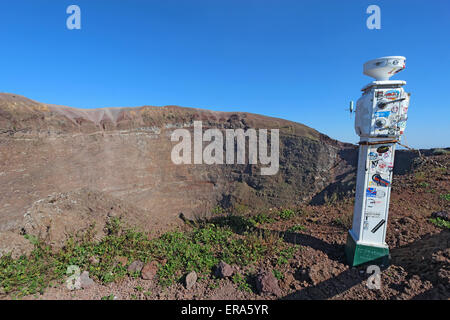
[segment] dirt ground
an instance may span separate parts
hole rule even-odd
[[[279,283],[282,293],[280,297],[259,295],[254,290],[250,292],[241,290],[231,279],[217,279],[211,275],[200,278],[192,289],[187,290],[181,282],[163,289],[155,281],[127,278],[120,282],[103,285],[97,283],[89,289],[71,291],[61,284],[47,289],[44,293],[25,297],[25,299],[99,299],[106,297],[117,299],[247,299],[347,299],[351,300],[370,299],[450,299],[450,231],[436,226],[429,220],[433,212],[444,211],[449,212],[449,200],[444,196],[449,194],[449,182],[447,170],[442,169],[434,163],[428,161],[419,166],[411,173],[395,176],[392,189],[387,239],[391,254],[391,265],[381,272],[381,289],[368,289],[367,282],[368,275],[365,267],[350,267],[345,263],[344,248],[353,210],[353,198],[347,198],[328,204],[302,207],[303,214],[290,220],[261,225],[261,228],[275,230],[287,243],[300,245],[298,251],[281,270],[283,275]],[[269,268],[274,262],[269,259],[240,272],[247,274]],[[450,156],[438,156],[430,158],[448,167]],[[285,230],[300,224],[304,227],[301,231],[289,232]],[[252,284],[252,278],[247,281]]]

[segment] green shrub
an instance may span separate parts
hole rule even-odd
[[[432,223],[438,227],[444,229],[450,229],[450,222],[445,220],[441,218],[430,218],[430,222]]]
[[[290,232],[305,231],[308,229],[305,226],[298,224],[296,225],[295,225],[291,227],[286,231]]]
[[[289,259],[292,259],[295,253],[298,249],[299,248],[297,245],[293,247],[288,247],[280,250],[278,254],[277,263],[277,265],[282,265],[287,264]]]
[[[280,271],[276,269],[273,269],[272,272],[276,279],[277,278],[279,280],[283,280],[284,278],[284,274]]]
[[[252,291],[251,288],[246,279],[244,276],[238,273],[237,273],[233,275],[232,280],[235,284],[237,284],[239,289],[242,291],[250,292]]]
[[[253,226],[256,226],[267,223],[272,223],[276,220],[273,217],[266,213],[261,213],[254,216],[249,217],[248,220]]]
[[[445,155],[450,153],[450,151],[445,149],[439,148],[435,148],[437,149],[433,149],[432,152],[433,155]]]
[[[286,209],[279,211],[279,213],[278,214],[281,219],[286,220],[293,218],[295,216],[295,212],[293,210],[287,209]]]

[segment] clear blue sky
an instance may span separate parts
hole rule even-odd
[[[141,1],[137,0],[17,0],[1,2],[0,15],[0,92],[17,93],[42,102],[85,108],[115,106],[166,105],[171,104],[225,111],[245,111],[283,118],[303,123],[342,141],[357,142],[358,138],[354,132],[353,120],[345,110],[350,100],[358,100],[361,88],[372,80],[362,74],[362,64],[367,60],[388,55],[403,55],[407,57],[406,70],[393,78],[407,81],[406,90],[412,93],[405,141],[414,147],[436,147],[449,146],[450,80],[450,0],[423,1],[401,0],[379,1],[344,1],[188,0]],[[82,30],[66,29],[66,8],[71,4],[80,5]],[[366,9],[371,3],[381,7],[381,30],[366,29]]]

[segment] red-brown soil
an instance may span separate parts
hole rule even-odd
[[[449,201],[443,196],[449,193],[448,170],[428,161],[415,166],[412,172],[394,177],[391,200],[387,240],[390,247],[392,259],[390,266],[381,273],[381,289],[377,290],[369,289],[366,284],[367,275],[364,267],[349,268],[345,263],[344,246],[354,203],[351,197],[322,205],[307,205],[302,207],[303,214],[290,220],[261,225],[261,228],[273,230],[288,243],[301,245],[293,258],[281,270],[285,278],[279,281],[283,299],[450,299],[450,294],[450,231],[436,226],[428,220],[435,211],[449,211]],[[71,292],[63,286],[50,288],[42,295],[30,296],[26,299],[99,299],[105,296],[113,295],[120,299],[275,299],[275,296],[264,296],[251,292],[242,291],[229,279],[216,280],[211,276],[199,280],[193,289],[187,291],[181,283],[167,288],[162,288],[153,282],[139,279],[126,279],[122,282],[105,285],[96,284],[93,288]],[[268,258],[245,272],[274,268],[275,262]],[[450,155],[427,157],[448,167]],[[289,228],[299,224],[305,227],[304,231],[286,232]]]

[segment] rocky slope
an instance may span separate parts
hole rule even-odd
[[[209,270],[190,287],[182,280],[167,287],[159,285],[158,278],[147,277],[143,268],[139,277],[128,276],[114,283],[102,283],[97,277],[92,285],[84,289],[72,291],[67,288],[64,281],[49,288],[39,294],[27,295],[25,299],[121,299],[160,300],[173,299],[223,300],[234,299],[250,300],[257,299],[308,299],[386,300],[433,299],[448,300],[450,296],[450,230],[432,219],[438,212],[447,216],[450,209],[449,173],[450,154],[434,156],[426,155],[424,159],[416,159],[407,173],[394,175],[387,235],[387,240],[392,258],[390,266],[381,270],[379,288],[375,289],[368,286],[369,272],[367,266],[349,267],[345,261],[344,247],[351,222],[353,207],[353,197],[344,197],[331,203],[320,205],[301,205],[296,215],[280,217],[277,210],[266,211],[266,220],[259,219],[253,231],[257,234],[256,241],[261,245],[270,245],[272,249],[268,255],[254,264],[242,266],[235,263],[220,272]],[[259,274],[274,274],[264,291],[259,289]],[[152,256],[152,262],[161,263],[161,267],[170,263],[174,257],[166,256],[167,260],[161,261]],[[293,256],[286,256],[287,250],[275,249],[280,242],[292,250]],[[238,216],[242,219],[228,220],[236,233],[236,221],[245,221],[246,216]],[[84,267],[92,271],[99,265],[97,260]],[[199,260],[198,255],[185,255],[193,262]],[[15,296],[0,293],[0,299],[10,299]],[[185,225],[185,235],[192,227]],[[132,265],[130,258],[127,264]]]
[[[299,123],[242,112],[219,112],[173,106],[158,107],[148,106],[129,108],[108,108],[84,110],[41,103],[16,95],[3,93],[0,97],[0,231],[17,230],[24,227],[23,215],[30,210],[39,216],[34,203],[55,193],[69,193],[82,188],[103,194],[133,206],[150,226],[158,224],[158,228],[164,229],[177,222],[180,211],[189,217],[206,214],[217,205],[224,207],[237,206],[243,210],[248,208],[299,204],[311,200],[313,196],[354,170],[355,150],[353,145],[339,142]],[[260,176],[260,165],[174,165],[170,157],[172,148],[176,143],[170,141],[170,134],[177,128],[191,129],[195,120],[203,121],[203,130],[210,128],[228,129],[249,128],[280,129],[280,168],[278,174],[271,176]]]
[[[239,222],[246,228],[251,220],[256,241],[262,240],[264,245],[282,243],[295,251],[293,256],[280,264],[281,251],[275,248],[254,265],[240,266],[236,269],[245,280],[230,278],[219,280],[212,276],[198,281],[190,290],[178,282],[167,288],[147,279],[129,278],[122,282],[103,284],[96,277],[91,287],[74,293],[62,285],[56,285],[41,294],[40,299],[71,298],[96,299],[114,296],[123,299],[271,299],[276,297],[262,295],[257,289],[256,270],[277,276],[278,299],[449,299],[449,230],[431,219],[437,214],[449,214],[448,149],[437,152],[422,150],[423,158],[418,158],[416,152],[401,151],[396,154],[387,241],[391,249],[392,265],[382,273],[382,290],[369,290],[366,285],[367,274],[364,268],[349,268],[345,262],[343,246],[351,223],[356,152],[355,146],[336,141],[312,129],[297,123],[245,113],[227,113],[171,106],[163,107],[115,108],[84,110],[44,104],[11,94],[0,94],[0,255],[12,251],[13,259],[32,249],[29,235],[40,237],[57,250],[69,236],[94,228],[95,236],[101,239],[105,234],[105,225],[117,216],[127,224],[150,231],[149,237],[154,238],[166,230],[181,224],[180,229],[188,232],[197,224],[177,218],[182,211],[187,218],[209,214],[215,206],[234,206],[233,210],[221,212],[215,218],[232,211],[234,219],[224,219],[233,224]],[[204,127],[229,128],[280,128],[280,170],[275,176],[260,176],[260,165],[174,165],[169,157],[173,146],[169,136],[177,127],[192,130],[194,120],[203,120]],[[297,214],[289,217],[279,214],[286,207],[298,208]],[[232,227],[234,237],[241,239],[243,235]],[[258,213],[266,214],[265,220],[257,220]],[[12,298],[0,291],[0,298]],[[176,256],[160,262],[163,266]],[[89,260],[89,266],[100,263]],[[24,272],[18,271],[20,282]]]

